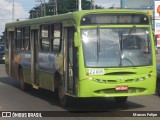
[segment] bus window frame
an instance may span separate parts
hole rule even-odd
[[[30,50],[30,30],[31,32],[30,26],[24,26],[22,29],[22,42],[23,40],[22,44],[22,48],[24,48],[26,50]],[[27,34],[28,34],[28,38],[26,38],[27,36],[25,35],[26,33],[25,29],[28,28],[29,29]],[[28,45],[26,46],[25,47],[25,42],[28,41]]]
[[[22,45],[23,45],[23,40],[22,39],[23,39],[23,31],[22,31],[22,27],[16,27],[16,29],[15,29],[15,39],[14,40],[15,40],[14,42],[15,42],[15,47],[17,51],[17,50],[22,48]],[[18,32],[17,32],[19,28],[21,32],[20,32],[20,36],[18,36]],[[18,37],[17,37],[18,36]]]
[[[62,35],[63,33],[62,32],[63,26],[61,22],[56,22],[58,23],[52,23],[51,26],[50,30],[51,30],[50,36],[51,42],[51,51],[54,52],[60,52],[62,47]],[[56,24],[59,25],[59,29],[58,29],[60,33],[60,36],[59,37],[55,37],[55,26]],[[54,41],[57,39],[59,39],[59,42],[58,49],[54,49]],[[56,28],[56,30],[57,30],[57,29]]]
[[[9,32],[6,28],[5,30],[5,48],[8,49],[9,47]]]
[[[40,27],[40,51],[43,52],[50,52],[51,41],[50,40],[50,24],[41,24]],[[42,36],[42,32],[43,26],[48,26],[48,37],[44,37]],[[44,50],[43,47],[43,40],[48,40],[49,44],[48,43],[49,47],[48,45],[48,50]]]

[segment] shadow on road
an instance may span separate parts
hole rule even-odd
[[[73,102],[72,106],[70,107],[65,108],[69,111],[83,111],[88,112],[86,111],[90,112],[93,111],[91,112],[97,111],[101,112],[110,111],[114,111],[129,110],[129,109],[134,111],[134,109],[141,108],[145,106],[139,104],[128,101],[127,102],[123,104],[119,104],[115,102],[113,98],[87,98],[83,99],[74,99]]]
[[[19,86],[19,85],[18,81],[13,78],[7,77],[0,77],[0,82],[5,84],[8,85],[12,86],[16,88],[20,87]]]
[[[130,110],[134,111],[134,109],[145,107],[145,106],[132,102],[128,101],[124,104],[119,104],[115,103],[113,98],[92,98],[88,99],[72,99],[72,105],[69,107],[65,107],[64,109],[68,111],[77,111],[79,113],[88,112],[92,112],[94,113],[96,111],[102,112],[113,111]],[[52,105],[55,106],[59,106],[58,100],[52,92],[43,89],[35,90],[30,88],[32,87],[28,87],[28,89],[24,92],[40,99],[42,99],[48,102]],[[12,78],[7,77],[3,77],[1,78],[0,79],[0,83],[6,84],[7,85],[12,86],[19,89],[19,82],[16,80]]]

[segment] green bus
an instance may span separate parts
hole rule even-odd
[[[25,89],[27,83],[28,84],[32,85],[34,89],[42,88],[58,93],[59,99],[61,105],[67,105],[70,101],[70,97],[80,98],[103,97],[114,97],[116,102],[121,103],[126,102],[128,96],[136,96],[154,94],[156,87],[156,64],[155,47],[151,24],[150,16],[145,12],[137,10],[109,9],[111,10],[85,10],[73,12],[65,14],[44,17],[22,21],[15,22],[6,24],[5,64],[7,75],[20,81],[20,89]]]

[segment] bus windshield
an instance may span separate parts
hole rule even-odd
[[[150,34],[149,29],[145,28],[127,28],[123,29],[109,28],[97,28],[99,27],[92,29],[82,29],[81,32],[83,44],[83,50],[85,62],[86,67],[122,67],[141,66],[147,66],[152,65],[151,45]]]

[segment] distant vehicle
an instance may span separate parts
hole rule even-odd
[[[157,87],[156,91],[159,96],[160,96],[160,64],[158,65],[157,66],[157,83],[156,87]]]
[[[4,63],[5,59],[5,46],[4,45],[0,45],[0,63]]]

